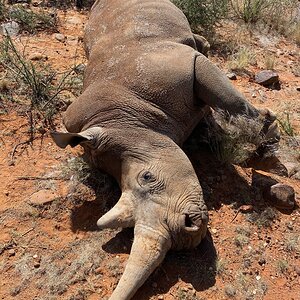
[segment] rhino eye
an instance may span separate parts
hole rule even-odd
[[[147,181],[145,182],[153,181],[154,179],[154,178],[151,172],[147,171],[145,172],[144,172],[142,176],[143,180]]]

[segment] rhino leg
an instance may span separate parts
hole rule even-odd
[[[198,51],[207,57],[208,56],[208,52],[210,49],[210,45],[209,43],[204,37],[197,34],[193,34],[196,45]]]
[[[279,138],[279,131],[277,126],[274,122],[276,118],[268,109],[262,110],[257,109],[247,101],[245,97],[234,87],[224,73],[203,55],[198,55],[195,60],[195,75],[194,90],[197,98],[215,110],[227,112],[229,116],[235,116],[242,115],[246,117],[261,120],[263,124],[262,134],[264,135],[267,141],[278,142]]]
[[[194,89],[197,97],[215,110],[220,110],[228,112],[231,115],[245,115],[252,118],[259,116],[259,111],[247,101],[241,93],[235,89],[224,73],[203,55],[198,55],[195,60],[195,78]]]

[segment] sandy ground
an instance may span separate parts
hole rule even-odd
[[[106,299],[114,289],[123,271],[130,249],[133,235],[131,230],[106,230],[101,232],[96,229],[96,221],[118,198],[120,192],[111,177],[101,173],[78,178],[78,171],[85,167],[79,158],[82,154],[80,149],[62,151],[55,146],[47,131],[43,136],[39,135],[32,145],[19,145],[14,153],[14,147],[28,139],[28,119],[21,104],[5,102],[6,113],[0,115],[0,168],[1,172],[0,201],[0,299],[79,299]],[[200,246],[191,251],[169,253],[163,263],[138,292],[134,299],[254,299],[300,299],[300,213],[298,205],[292,212],[284,213],[279,211],[264,200],[257,181],[264,176],[293,186],[296,192],[296,201],[299,206],[300,180],[276,175],[250,167],[226,166],[217,163],[213,156],[206,151],[197,149],[188,153],[199,176],[209,210],[210,219],[208,236]],[[294,131],[299,134],[300,124],[300,92],[295,88],[300,87],[300,77],[295,76],[295,69],[299,67],[300,50],[296,45],[280,37],[273,36],[263,37],[256,33],[250,40],[245,39],[245,44],[255,53],[257,63],[247,68],[254,73],[263,68],[267,55],[274,55],[281,83],[281,90],[271,90],[255,84],[244,74],[233,83],[256,106],[269,108],[279,115],[288,110]],[[63,43],[55,39],[53,35],[45,33],[19,36],[28,53],[43,53],[54,69],[61,71],[77,63],[85,62],[83,47],[81,39],[86,14],[70,10],[60,14],[60,30],[68,39]],[[210,58],[226,72],[229,59],[219,51],[212,51]],[[232,25],[227,25],[219,31],[222,38],[232,40]],[[292,138],[284,137],[282,148],[292,144]],[[49,203],[33,204],[32,199],[49,199]],[[251,205],[250,211],[241,211],[240,206]],[[298,151],[292,145],[289,151]],[[57,126],[62,121],[58,115]]]

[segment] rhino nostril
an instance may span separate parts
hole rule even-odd
[[[192,220],[191,220],[189,215],[187,214],[185,214],[185,227],[192,227]]]

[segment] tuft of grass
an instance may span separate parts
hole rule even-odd
[[[255,54],[252,50],[247,47],[243,46],[244,47],[241,47],[231,55],[228,65],[230,69],[235,70],[242,70],[246,69],[249,65],[253,65],[256,63],[256,59]]]
[[[234,239],[235,245],[240,248],[242,248],[249,243],[250,231],[249,227],[246,227],[238,226],[235,231],[237,232],[237,234]]]
[[[230,299],[231,298],[235,297],[236,293],[237,293],[236,288],[231,285],[226,285],[224,290],[226,297],[227,295]]]
[[[281,273],[286,273],[289,267],[289,265],[288,261],[284,260],[278,260],[277,263],[277,270]]]
[[[300,250],[299,247],[299,243],[300,239],[298,235],[294,234],[290,234],[292,235],[288,235],[284,242],[284,246],[286,251],[289,252],[294,252]]]
[[[235,14],[235,16],[241,19],[246,23],[255,23],[262,18],[263,12],[268,6],[268,1],[266,0],[245,0],[235,1],[231,0],[230,2],[233,10]]]
[[[255,224],[259,227],[266,227],[264,228],[270,227],[273,223],[273,222],[277,217],[277,213],[273,208],[269,207],[268,207],[261,212],[260,213],[256,212],[249,214],[248,219],[250,222]]]
[[[21,30],[31,33],[35,33],[39,31],[43,31],[44,30],[49,32],[53,32],[57,31],[58,22],[58,18],[56,13],[52,13],[50,14],[44,11],[35,12],[29,9],[24,8],[23,6],[18,5],[13,7],[7,11],[6,18],[12,20],[16,22],[20,25]]]
[[[294,28],[291,33],[291,36],[297,45],[300,46],[300,20],[299,22],[295,24]]]
[[[277,120],[283,133],[287,134],[289,136],[293,137],[295,134],[294,130],[290,121],[290,114],[287,112],[285,112],[281,117],[277,117]]]
[[[207,131],[205,139],[211,150],[219,161],[225,163],[233,163],[240,164],[247,160],[256,150],[262,143],[265,138],[260,134],[264,124],[259,120],[250,119],[244,116],[228,117],[223,113],[219,112],[213,112],[213,119],[206,118],[207,127]]]
[[[181,9],[186,16],[190,24],[192,29],[196,32],[201,32],[205,30],[206,32],[211,30],[215,24],[226,16],[228,12],[228,0],[210,1],[212,0],[172,0],[173,3]]]
[[[275,55],[267,55],[265,58],[265,68],[268,70],[274,70],[275,68],[275,59],[276,61]]]
[[[217,259],[215,265],[216,269],[216,273],[217,275],[221,275],[224,274],[224,273],[226,270],[227,261],[226,261],[222,259]]]
[[[298,6],[299,5],[297,0],[241,0],[237,1],[233,0],[230,0],[230,4],[232,12],[234,17],[241,19],[248,24],[253,24],[262,23],[266,25],[271,29],[275,30],[285,35],[289,30],[286,29],[292,27],[299,22],[297,14]]]
[[[84,0],[86,1],[80,0],[44,0],[42,5],[50,7],[54,7],[62,9],[64,9],[76,6],[77,8],[81,9],[85,8],[89,9],[94,4],[95,0]]]
[[[71,92],[74,87],[72,85],[72,80],[77,76],[73,68],[65,72],[60,74],[55,71],[47,64],[43,62],[33,62],[27,59],[24,52],[19,51],[10,37],[6,36],[0,44],[0,64],[6,69],[8,73],[7,77],[10,77],[14,82],[15,92],[24,103],[28,103],[28,94],[30,98],[29,109],[31,116],[30,118],[31,134],[33,134],[35,129],[35,122],[42,120],[43,126],[51,126],[53,117],[60,109],[66,108],[65,98],[63,94],[68,91]],[[34,117],[32,112],[37,113]]]
[[[176,299],[181,300],[202,300],[202,298],[199,298],[196,294],[196,293],[190,290],[188,290],[185,288],[180,288],[180,286],[177,290],[177,292]]]

